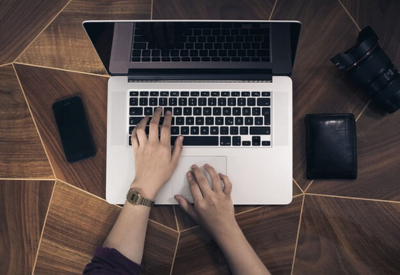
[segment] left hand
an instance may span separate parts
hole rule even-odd
[[[149,136],[147,137],[145,129],[150,117],[145,117],[132,132],[132,136],[131,140],[135,159],[135,166],[136,176],[130,187],[137,190],[146,198],[154,200],[158,192],[161,188],[171,177],[178,163],[183,147],[183,136],[179,136],[176,140],[172,152],[171,149],[171,136],[170,132],[172,116],[170,111],[166,112],[159,136],[159,124],[162,108],[157,108],[149,124]]]

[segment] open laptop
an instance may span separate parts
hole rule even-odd
[[[160,106],[173,112],[172,143],[179,134],[185,135],[184,148],[177,168],[168,183],[164,185],[155,200],[156,204],[178,204],[173,195],[180,194],[192,201],[186,174],[194,163],[201,167],[206,163],[213,166],[217,171],[229,175],[233,185],[232,197],[234,204],[257,205],[290,203],[292,199],[292,83],[291,76],[301,25],[298,21],[182,21],[178,20],[158,21],[141,20],[137,21],[85,21],[83,25],[110,77],[108,84],[106,191],[106,201],[116,204],[124,204],[127,190],[135,175],[133,154],[130,142],[130,132],[145,115],[152,115],[155,108]]]

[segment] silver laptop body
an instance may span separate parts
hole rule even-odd
[[[84,21],[84,26],[110,76],[108,84],[106,198],[109,203],[123,204],[130,185],[135,176],[133,150],[129,143],[129,133],[138,119],[145,114],[140,110],[141,104],[152,100],[151,96],[165,99],[169,108],[181,116],[185,124],[175,128],[177,135],[186,131],[183,151],[177,168],[169,181],[163,186],[156,199],[156,204],[178,204],[173,195],[180,194],[192,201],[186,175],[193,163],[202,166],[207,162],[218,171],[229,176],[233,185],[232,198],[235,205],[272,205],[289,204],[292,199],[292,100],[293,94],[291,75],[301,24],[296,21],[184,21],[175,20],[153,21],[141,20],[137,21]],[[198,119],[193,113],[181,114],[185,109],[195,108],[201,112]],[[234,128],[226,131],[226,125],[207,125],[208,121],[227,123]],[[173,41],[158,42],[160,28],[164,31],[164,37]],[[216,98],[216,105],[208,99],[209,95],[225,96],[225,100]],[[147,111],[160,105],[162,99],[154,99],[157,104],[144,107]],[[251,105],[230,106],[231,102],[247,102]],[[229,119],[221,119],[221,111],[228,112]],[[187,117],[194,117],[194,123],[186,126]],[[172,98],[189,95],[188,100]],[[213,145],[199,145],[204,140]],[[257,119],[260,111],[264,121]],[[200,105],[188,106],[190,101]],[[160,47],[161,43],[173,45]],[[165,34],[172,29],[172,35]],[[189,99],[192,95],[198,99]]]

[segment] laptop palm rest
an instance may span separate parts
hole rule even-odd
[[[224,156],[217,156],[219,157],[211,156],[200,156],[198,157],[181,157],[177,168],[172,176],[170,181],[172,184],[172,196],[177,195],[177,194],[181,195],[191,202],[193,202],[192,196],[190,190],[189,184],[187,180],[187,172],[191,170],[191,165],[195,164],[200,167],[209,182],[211,182],[210,177],[206,170],[203,168],[204,164],[208,164],[213,166],[217,173],[227,174],[227,158]]]

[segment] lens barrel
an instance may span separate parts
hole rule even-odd
[[[344,71],[348,78],[358,85],[362,89],[368,93],[374,103],[382,108],[389,113],[393,113],[400,108],[400,77],[397,69],[378,43],[378,38],[371,27],[367,27],[359,33],[358,41],[355,46],[343,53],[337,55],[330,60],[340,71]]]

